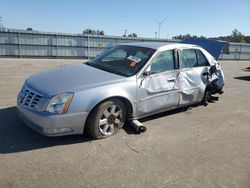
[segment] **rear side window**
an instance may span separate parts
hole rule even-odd
[[[163,72],[167,71],[174,70],[175,61],[174,60],[174,51],[172,50],[169,50],[161,52],[160,53],[156,55],[156,57],[152,60],[151,65],[151,73],[154,74]]]
[[[196,50],[197,57],[198,61],[198,66],[209,66],[209,64],[206,58],[200,50]]]
[[[203,53],[199,50],[193,49],[188,49],[184,50],[181,50],[177,53],[179,53],[179,64],[180,68],[189,68],[203,66],[209,66],[209,64],[206,58]]]
[[[189,50],[180,50],[179,53],[179,60],[180,68],[187,68],[196,67],[197,65],[197,59],[195,50],[191,49],[187,49]]]

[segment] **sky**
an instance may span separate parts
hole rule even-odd
[[[0,15],[2,18],[2,25],[7,28],[16,29],[25,29],[30,27],[34,30],[50,32],[75,33],[82,33],[83,30],[88,28],[96,30],[102,30],[108,35],[122,36],[127,29],[127,34],[131,33],[135,33],[140,37],[155,37],[155,32],[158,32],[158,25],[155,20],[160,21],[166,18],[161,27],[161,38],[168,38],[181,34],[188,34],[200,36],[211,37],[230,35],[235,28],[245,35],[250,35],[250,0],[158,0],[68,0],[0,0]]]

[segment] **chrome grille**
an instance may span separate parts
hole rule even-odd
[[[37,93],[26,88],[24,88],[20,91],[19,96],[19,103],[23,105],[31,108],[35,108],[38,109],[38,105],[40,100],[41,100],[42,96]]]

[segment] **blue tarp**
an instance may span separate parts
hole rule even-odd
[[[229,53],[229,42],[213,40],[209,39],[187,39],[183,41],[180,42],[183,43],[188,44],[192,44],[200,46],[210,53],[216,60],[219,58],[222,53]]]

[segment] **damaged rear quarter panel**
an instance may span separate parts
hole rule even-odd
[[[216,64],[219,66],[215,59],[206,51],[199,47],[192,48],[193,49],[197,49],[201,51],[207,59],[210,65],[210,66],[205,66],[195,67],[189,68],[177,69],[173,71],[168,71],[159,74],[147,76],[143,78],[139,78],[137,83],[137,96],[138,100],[137,105],[137,116],[144,116],[148,114],[152,114],[157,112],[175,108],[202,101],[206,88],[209,83],[210,77],[203,75],[203,73],[208,73],[211,66]],[[224,84],[224,78],[222,70],[218,67],[221,77],[218,82],[222,88]]]

